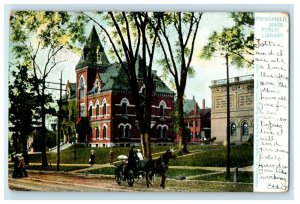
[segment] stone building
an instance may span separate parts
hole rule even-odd
[[[140,141],[140,136],[138,126],[138,122],[136,117],[134,100],[130,90],[130,83],[126,74],[119,63],[110,63],[104,51],[104,48],[100,41],[94,26],[84,46],[82,56],[75,69],[76,73],[76,84],[68,83],[66,89],[66,95],[70,102],[75,100],[77,116],[76,122],[77,140],[80,143],[84,143],[94,147],[127,146],[131,144],[139,145]],[[170,90],[160,78],[153,71],[154,85],[151,119],[151,143],[159,145],[172,144],[175,138],[172,132],[172,122],[171,115],[174,108],[174,92]],[[141,75],[141,67],[138,59],[135,67],[137,75],[141,97],[143,97],[144,89],[144,84]]]
[[[229,79],[230,85],[230,130],[231,138],[230,136],[231,143],[239,144],[247,141],[253,136],[254,112],[254,106],[253,102],[254,98],[254,75],[248,75],[246,76],[235,77]],[[211,125],[211,136],[216,138],[216,142],[226,144],[227,110],[226,93],[227,95],[226,86],[226,78],[221,80],[216,80],[212,81],[212,85],[210,86],[212,95]]]

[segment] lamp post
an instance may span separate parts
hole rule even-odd
[[[225,56],[226,58],[226,62],[227,80],[227,87],[226,85],[227,93],[227,144],[226,149],[227,147],[226,156],[226,180],[230,180],[230,146],[230,102],[229,85],[229,71],[228,54],[227,52]]]

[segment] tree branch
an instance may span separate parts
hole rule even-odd
[[[123,35],[119,26],[117,22],[116,21],[115,16],[114,18],[113,12],[108,12],[109,16],[110,15],[116,29],[122,43],[122,45],[124,52],[127,62],[133,61],[132,60],[132,58],[130,58],[129,53],[128,47],[124,39]]]
[[[202,15],[202,12],[199,17],[196,21],[196,29],[195,29],[193,38],[192,43],[191,51],[188,61],[187,66],[187,70],[190,66],[190,64],[191,62],[194,49],[195,40],[197,33],[199,25]]]
[[[133,51],[132,47],[131,42],[130,30],[128,20],[126,16],[125,12],[122,12],[123,17],[125,20],[126,27],[127,33],[128,43],[129,47],[129,51],[128,51],[131,58],[133,58]]]
[[[184,44],[184,47],[186,47],[191,33],[192,32],[192,28],[194,24],[193,22],[194,20],[194,12],[192,12],[192,16],[191,19],[188,33]]]

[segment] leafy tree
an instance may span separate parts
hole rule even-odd
[[[125,12],[105,12],[103,13],[96,13],[101,17],[101,21],[96,20],[91,14],[83,13],[84,17],[85,16],[98,25],[108,39],[112,46],[111,52],[115,56],[127,75],[130,83],[131,92],[133,96],[136,109],[136,114],[138,119],[141,138],[141,142],[144,155],[149,159],[151,159],[150,129],[151,119],[151,111],[153,87],[153,77],[152,68],[154,55],[158,33],[158,29],[160,25],[159,21],[155,19],[160,17],[160,13],[134,12],[129,13]],[[140,85],[138,81],[139,74],[135,68],[137,63],[142,67],[141,73],[144,85],[145,85],[145,95],[140,95]]]
[[[45,146],[46,132],[45,124],[46,118],[46,114],[50,113],[51,109],[47,107],[50,97],[45,90],[47,90],[46,81],[49,75],[53,70],[58,65],[66,61],[66,58],[60,59],[58,55],[67,50],[77,51],[76,47],[74,46],[77,41],[82,42],[84,41],[84,22],[81,17],[82,16],[73,17],[67,12],[35,11],[17,11],[11,16],[10,23],[10,39],[13,56],[13,60],[19,60],[21,65],[25,65],[32,71],[33,75],[31,82],[34,88],[34,90],[39,99],[41,123],[42,153],[42,166],[44,167],[48,165]]]
[[[253,42],[254,36],[253,28],[254,24],[254,17],[253,13],[232,13],[231,16],[235,23],[234,27],[228,28],[224,28],[222,32],[213,32],[209,38],[209,42],[205,45],[203,49],[200,57],[204,59],[211,59],[214,53],[218,53],[224,56],[226,61],[227,85],[227,159],[226,176],[228,180],[230,177],[230,113],[229,72],[229,62],[233,65],[235,65],[240,68],[241,67],[252,67],[254,63],[253,56],[254,46]]]
[[[158,37],[161,49],[163,51],[164,57],[163,59],[159,60],[159,64],[163,65],[165,74],[167,73],[171,75],[177,92],[177,97],[176,102],[178,121],[180,139],[179,144],[180,149],[184,152],[188,152],[187,145],[187,140],[185,130],[183,106],[184,94],[186,85],[187,75],[193,75],[194,69],[190,66],[192,60],[195,43],[200,21],[202,17],[202,13],[188,12],[165,12],[160,20],[161,24]]]
[[[13,126],[8,129],[12,132],[12,138],[13,146],[16,152],[22,152],[27,165],[29,163],[28,159],[27,140],[29,135],[33,129],[33,125],[32,121],[34,118],[34,111],[36,107],[37,103],[37,97],[31,91],[30,79],[28,75],[28,69],[26,66],[18,65],[17,67],[17,71],[12,71],[12,76],[13,80],[9,85],[9,97],[10,101],[9,116],[9,120]]]

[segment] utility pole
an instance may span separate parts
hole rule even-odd
[[[225,56],[226,58],[226,63],[227,81],[227,139],[226,154],[226,180],[229,181],[230,179],[230,102],[229,85],[229,67],[228,58],[228,54],[227,52]]]
[[[61,70],[60,86],[60,96],[58,104],[59,105],[58,118],[58,131],[57,138],[58,136],[57,141],[57,171],[59,171],[60,165],[60,147],[61,131],[61,116],[62,100],[62,72]]]

